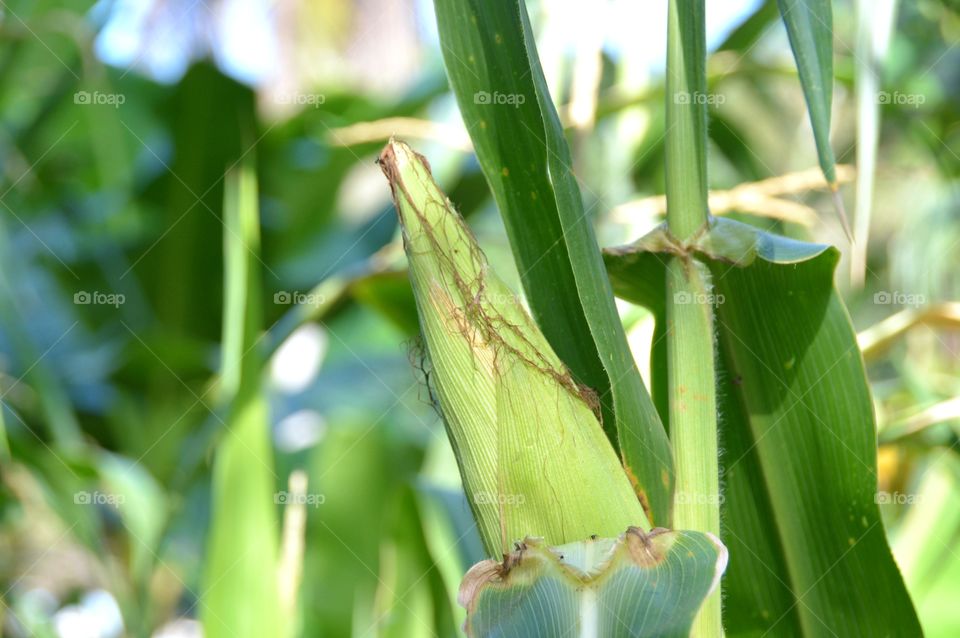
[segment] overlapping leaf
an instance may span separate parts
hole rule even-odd
[[[862,362],[848,315],[831,282],[838,255],[835,249],[768,235],[734,221],[719,219],[694,248],[694,255],[709,266],[713,280],[718,344],[721,459],[723,539],[732,554],[724,585],[724,624],[728,635],[826,636],[921,635],[918,621],[887,544],[874,496],[876,488],[876,436],[871,402]],[[608,251],[607,262],[617,295],[652,309],[663,324],[664,268],[659,253],[680,250],[661,229],[630,247]],[[665,376],[666,359],[654,356],[654,378]]]

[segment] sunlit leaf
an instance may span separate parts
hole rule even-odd
[[[814,134],[821,167],[828,182],[832,184],[836,182],[834,153],[830,145],[831,110],[833,87],[833,26],[831,0],[778,0],[778,4],[790,41],[804,93]]]
[[[827,182],[835,193],[839,188],[836,173],[836,160],[830,142],[833,83],[833,20],[831,0],[777,0],[796,62],[815,139],[819,162]],[[835,194],[834,204],[845,233],[852,241],[852,235],[841,198]]]
[[[226,288],[221,389],[231,406],[214,463],[212,493],[212,518],[204,576],[205,583],[200,610],[207,638],[285,637],[284,619],[281,614],[278,587],[279,544],[275,497],[276,492],[267,404],[259,383],[261,360],[255,347],[260,328],[260,263],[256,256],[259,246],[259,220],[255,176],[249,164],[228,175],[224,213],[224,243]]]
[[[694,255],[709,266],[713,281],[712,297],[704,301],[715,305],[719,360],[719,379],[723,542],[730,549],[731,561],[724,582],[724,622],[728,635],[921,635],[917,618],[889,550],[876,503],[876,432],[868,385],[849,317],[831,281],[838,256],[836,249],[772,236],[731,220],[718,219],[695,247]],[[630,247],[608,251],[607,264],[618,296],[651,308],[663,323],[664,269],[658,252],[671,250],[671,241],[660,228]],[[653,373],[663,375],[666,362],[655,364]]]

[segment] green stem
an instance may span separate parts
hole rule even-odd
[[[676,529],[689,529],[719,535],[720,520],[715,369],[714,365],[713,300],[709,285],[709,271],[687,254],[671,257],[667,270],[667,336],[670,434],[675,458],[676,485],[673,524]],[[706,95],[704,15],[704,0],[670,0],[668,18],[666,172],[667,222],[671,233],[683,244],[691,243],[708,223],[706,164]],[[722,637],[721,597],[718,589],[706,600],[697,617],[691,635],[700,638]]]
[[[707,100],[705,67],[704,0],[669,0],[666,86],[666,187],[669,229],[678,239],[687,240],[707,222],[706,140],[706,104]]]
[[[708,532],[720,537],[720,498],[718,473],[717,413],[716,408],[713,326],[713,297],[709,292],[708,273],[705,267],[695,260],[673,257],[667,267],[667,334],[670,431],[675,461],[676,483],[673,524],[675,529]],[[692,634],[699,638],[722,636],[720,592],[716,591],[704,603]]]

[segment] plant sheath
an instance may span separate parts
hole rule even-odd
[[[686,250],[680,250],[678,255],[669,257],[666,287],[669,420],[676,475],[673,524],[675,529],[690,529],[719,535],[719,486],[713,324],[713,296],[709,294],[709,272]],[[669,231],[682,247],[691,243],[709,224],[706,170],[706,102],[704,0],[670,0],[668,15],[666,173],[667,219]],[[722,635],[720,589],[705,600],[691,634],[701,638]]]

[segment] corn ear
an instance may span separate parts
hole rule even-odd
[[[615,537],[630,525],[650,529],[641,507],[596,415],[596,399],[589,390],[578,386],[512,291],[491,271],[472,234],[435,183],[426,160],[404,143],[391,139],[378,160],[391,186],[401,225],[411,280],[430,366],[430,377],[460,468],[461,476],[487,550],[494,554],[506,553],[514,542],[533,535],[555,546],[595,535]]]

